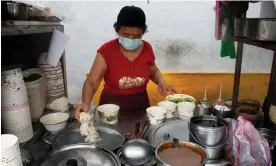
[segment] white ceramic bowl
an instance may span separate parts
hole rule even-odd
[[[167,110],[166,114],[166,118],[174,118],[176,113],[177,104],[173,103],[175,102],[167,101],[162,101],[157,104],[157,105],[166,109]]]
[[[97,108],[101,122],[109,124],[114,124],[118,122],[118,116],[120,107],[118,105],[112,104],[104,104],[97,107]]]
[[[195,103],[189,102],[181,102],[177,104],[178,114],[180,116],[185,116],[190,118],[193,117],[195,108]]]
[[[165,108],[158,106],[152,106],[146,109],[148,120],[149,118],[150,124],[154,125],[158,125],[162,123],[164,121],[167,110]]]
[[[62,113],[58,112],[56,113],[52,113],[45,115],[40,118],[40,122],[43,124],[47,131],[53,132],[57,132],[61,130],[66,127],[68,119],[69,119],[69,114],[65,113]]]

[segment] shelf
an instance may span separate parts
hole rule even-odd
[[[273,50],[271,51],[276,51],[276,42],[272,42],[256,41],[251,41],[247,39],[238,37],[237,38],[236,36],[235,41],[243,43],[250,45],[257,46],[255,47],[260,47],[266,49]]]
[[[57,29],[63,31],[63,25],[58,22],[49,22],[31,21],[2,21],[1,24],[1,36],[8,36],[21,35],[32,34],[45,33],[49,33],[53,32],[54,29]]]

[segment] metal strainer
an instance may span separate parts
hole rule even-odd
[[[124,158],[129,164],[134,165],[141,165],[151,160],[152,156],[152,149],[148,142],[143,139],[135,139],[128,141],[123,145],[122,150],[122,154]]]

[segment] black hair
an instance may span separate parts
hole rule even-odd
[[[141,8],[133,6],[124,6],[120,11],[117,17],[117,22],[115,22],[113,28],[114,26],[115,31],[118,32],[120,30],[121,26],[133,27],[137,27],[142,28],[144,34],[147,31],[146,18],[144,11]]]

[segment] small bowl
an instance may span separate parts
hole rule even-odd
[[[120,107],[118,105],[112,104],[104,104],[97,107],[97,108],[99,115],[101,123],[102,122],[108,124],[114,124],[118,122],[118,116]]]
[[[200,103],[199,105],[197,105],[194,111],[194,116],[210,115],[212,114],[212,109],[214,108],[210,107],[206,107],[208,108],[201,107]]]
[[[122,148],[122,154],[125,160],[132,165],[141,165],[148,162],[150,159],[151,161],[152,153],[152,149],[149,143],[143,139],[132,139],[134,140],[130,140],[125,143]]]
[[[68,119],[69,119],[69,114],[65,113],[61,113],[60,112],[56,113],[52,113],[45,115],[40,118],[40,122],[43,124],[47,131],[53,132],[55,133],[61,130],[66,127]]]
[[[261,106],[260,102],[256,100],[248,99],[243,99],[239,101],[240,106],[248,106],[253,108],[258,111],[260,110]]]
[[[215,116],[219,116],[221,118],[226,118],[231,117],[232,113],[233,113],[230,108],[226,106],[216,105],[215,105],[213,109],[212,115],[213,114]],[[220,111],[220,108],[223,107],[225,107],[226,110],[222,111]],[[217,106],[222,106],[220,107]]]
[[[249,106],[241,106],[236,109],[236,114],[237,116],[241,116],[245,119],[249,121],[253,124],[256,125],[260,118],[261,114],[262,113],[258,110],[256,110],[256,109]]]

